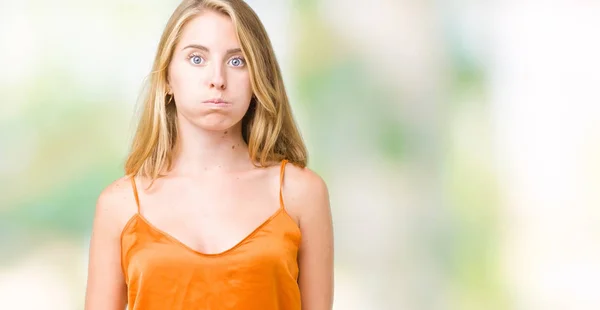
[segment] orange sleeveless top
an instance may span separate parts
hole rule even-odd
[[[297,256],[301,235],[299,228],[284,208],[281,186],[283,179],[286,161],[281,164],[280,179],[280,208],[247,236],[233,247],[219,254],[205,254],[192,249],[168,234],[156,228],[140,214],[140,203],[134,178],[131,178],[138,211],[126,224],[121,235],[121,261],[127,287],[128,310],[195,310],[242,309],[273,310],[277,309],[301,310],[300,292],[297,280],[299,271],[297,261]]]

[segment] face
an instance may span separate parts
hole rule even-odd
[[[180,40],[176,46],[173,57],[168,69],[168,84],[177,108],[178,116],[203,129],[216,131],[225,130],[239,124],[248,109],[252,94],[249,72],[247,65],[240,48],[235,29],[230,17],[213,11],[205,11],[193,19],[184,27]]]

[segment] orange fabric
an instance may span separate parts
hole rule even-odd
[[[280,187],[280,208],[244,239],[230,249],[218,254],[206,254],[197,252],[166,233],[156,228],[139,213],[140,204],[135,183],[132,177],[132,184],[139,211],[128,221],[121,235],[122,265],[127,285],[129,310],[143,310],[250,309],[269,310],[273,309],[301,310],[300,293],[297,281],[298,273],[297,255],[301,236],[298,226],[285,210]],[[280,177],[282,182],[286,161],[282,161]]]

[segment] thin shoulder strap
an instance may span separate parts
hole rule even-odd
[[[137,208],[137,212],[140,213],[140,205],[138,193],[136,184],[134,175],[130,178],[132,184],[133,192],[136,202]]]
[[[282,194],[283,188],[283,184],[285,169],[286,163],[289,161],[284,159],[281,163],[280,172],[280,187],[279,192],[280,204],[280,208],[284,208],[283,193]]]

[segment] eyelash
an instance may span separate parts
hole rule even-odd
[[[228,62],[229,62],[235,59],[238,59],[243,63],[239,66],[236,67],[241,67],[245,65],[246,63],[245,59],[244,58],[240,56],[236,56],[228,60]],[[192,53],[194,54],[190,54],[187,58],[189,62],[193,57],[200,57],[203,61],[204,59],[201,55],[194,53]],[[201,65],[199,64],[192,64],[195,65]]]
[[[246,63],[245,59],[243,57],[237,56],[232,58],[227,62],[229,62],[235,59],[239,59],[240,60],[242,64],[239,66],[237,67],[241,67],[245,65]]]
[[[191,54],[187,57],[188,61],[192,61],[190,60],[195,57],[199,57],[203,60],[205,59],[203,58],[202,57],[202,56],[195,53]],[[195,65],[200,65],[198,64],[192,64]]]

